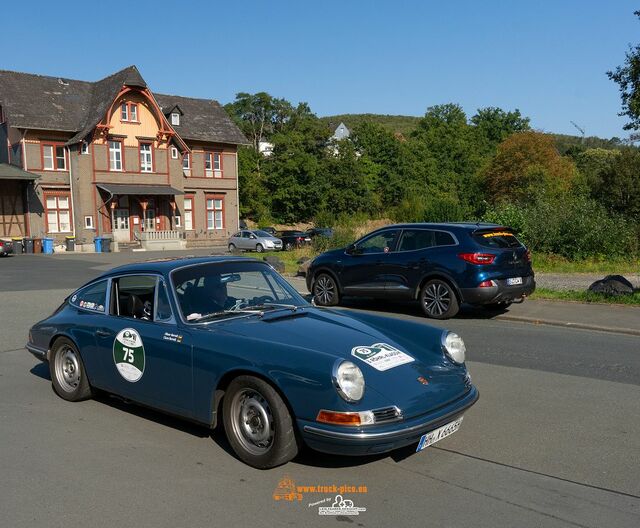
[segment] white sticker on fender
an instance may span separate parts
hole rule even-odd
[[[384,343],[377,343],[370,346],[357,346],[353,348],[351,354],[379,371],[385,371],[401,365],[413,362],[414,358],[391,345]]]

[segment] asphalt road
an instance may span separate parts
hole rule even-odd
[[[439,324],[460,333],[467,343],[470,372],[482,395],[479,403],[467,412],[459,432],[416,455],[411,448],[389,455],[354,459],[328,456],[308,451],[286,466],[267,471],[257,471],[235,460],[223,435],[106,396],[82,403],[67,403],[52,392],[47,369],[22,348],[30,324],[50,313],[71,288],[130,256],[89,255],[70,257],[17,257],[0,265],[0,527],[66,526],[206,527],[215,526],[284,525],[327,526],[341,522],[358,526],[589,527],[636,527],[640,525],[640,337],[488,319],[471,311],[459,318]],[[271,495],[285,475],[299,486],[366,486],[366,492],[344,492],[344,497],[365,510],[357,516],[320,516],[318,507],[332,505],[336,491],[305,492],[300,501],[275,501]],[[424,321],[413,308],[359,302],[350,309],[372,309]]]

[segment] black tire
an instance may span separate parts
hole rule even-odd
[[[258,243],[255,248],[256,252],[261,253],[264,251],[264,247],[260,244]]]
[[[333,277],[326,273],[321,273],[313,280],[312,292],[315,303],[320,306],[335,306],[339,304],[340,296],[337,283]]]
[[[257,469],[268,469],[287,463],[298,454],[301,444],[295,429],[294,422],[287,406],[277,391],[268,383],[262,379],[247,375],[243,375],[234,379],[227,388],[223,401],[223,419],[226,436],[232,448],[240,460]]]
[[[423,286],[420,292],[420,304],[426,316],[435,319],[447,319],[455,316],[459,311],[459,304],[454,290],[446,281],[439,279],[433,279],[426,282]]]
[[[51,380],[55,392],[62,398],[66,400],[75,402],[85,400],[91,397],[93,394],[80,354],[75,344],[70,340],[66,338],[59,338],[55,342],[51,350],[51,355],[49,363]]]
[[[231,242],[228,246],[228,250],[231,254],[232,253],[236,250],[236,246],[232,243]]]

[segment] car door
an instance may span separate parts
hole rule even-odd
[[[412,228],[403,230],[398,243],[397,251],[393,252],[386,261],[384,272],[387,276],[387,293],[390,297],[407,298],[413,297],[423,278],[430,273],[435,272],[446,275],[452,274],[446,265],[452,247],[458,244],[454,235],[447,231],[435,229]]]
[[[249,231],[243,231],[242,234],[242,249],[248,250],[254,248],[255,244],[252,244],[252,233]]]
[[[346,295],[373,296],[384,295],[387,280],[385,264],[390,254],[394,252],[400,229],[388,229],[373,233],[362,239],[349,248],[344,256],[340,278],[343,290]]]
[[[177,321],[169,298],[167,286],[162,278],[156,275],[140,274],[112,278],[111,286],[110,314],[96,331],[98,344],[101,354],[103,371],[107,390],[135,401],[181,415],[193,416],[192,375],[192,354],[191,337]]]

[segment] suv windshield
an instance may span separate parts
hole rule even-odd
[[[172,274],[172,279],[181,312],[185,320],[193,322],[223,318],[240,314],[262,313],[263,311],[279,309],[294,309],[308,304],[288,283],[267,265],[259,262],[210,263],[198,265],[176,270]]]
[[[501,230],[499,231],[481,232],[477,232],[472,235],[475,241],[482,246],[491,248],[510,249],[524,247],[511,231]]]

